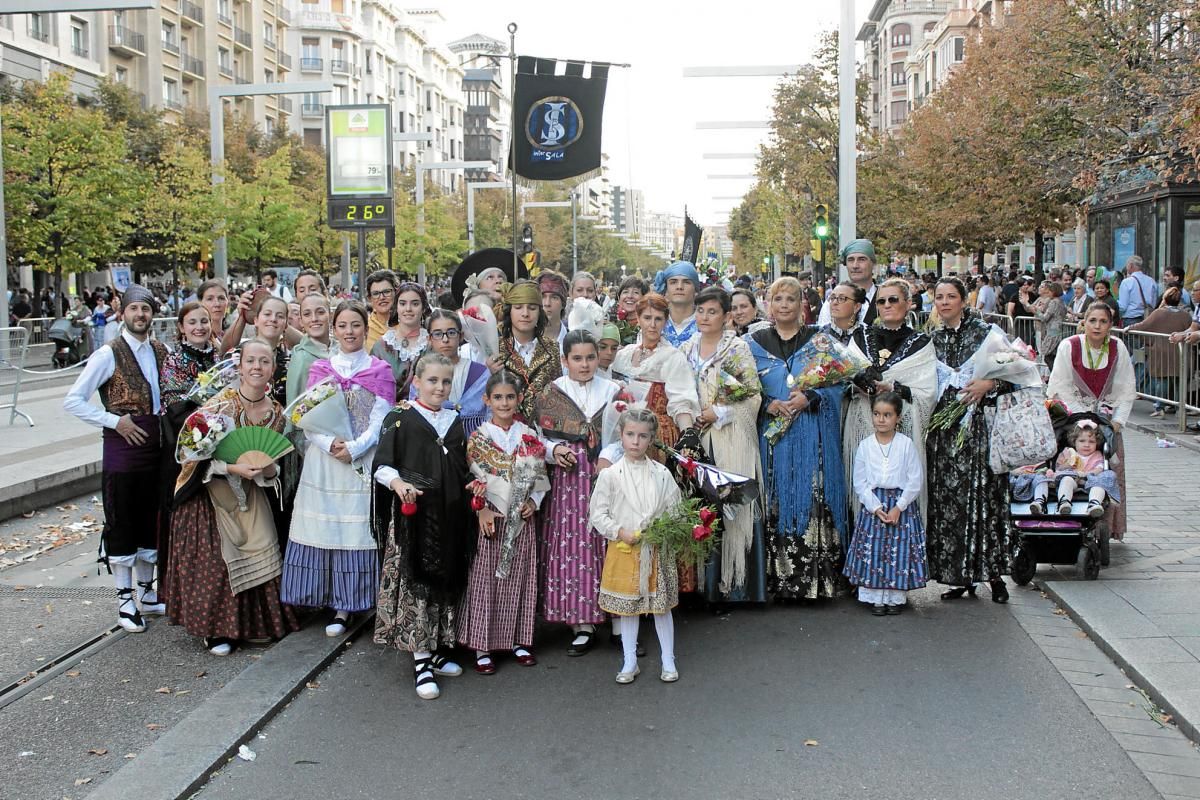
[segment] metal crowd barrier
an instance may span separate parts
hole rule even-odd
[[[32,417],[18,408],[19,395],[29,343],[29,330],[23,327],[0,328],[0,374],[11,371],[14,375],[11,393],[11,401],[0,405],[0,410],[10,409],[9,425],[14,424],[16,417],[21,415],[32,428],[34,424]]]

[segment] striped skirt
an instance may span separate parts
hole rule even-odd
[[[318,608],[330,607],[336,611],[355,612],[367,611],[374,607],[378,589],[380,572],[378,551],[374,549],[360,550],[323,549],[289,541],[285,553],[280,592],[282,602],[291,605]]]
[[[577,459],[577,466],[569,472],[556,467],[552,468],[551,491],[544,505],[541,517],[541,549],[539,555],[542,588],[541,609],[543,618],[548,622],[563,622],[571,624],[603,623],[608,617],[598,606],[597,601],[607,542],[589,525],[589,505],[596,467],[588,459],[585,446],[578,442],[565,444]]]
[[[506,527],[505,521],[501,518],[496,521],[494,538],[479,535],[477,550],[470,570],[467,590],[460,605],[457,623],[457,637],[462,644],[475,650],[486,651],[510,650],[519,645],[528,647],[532,645],[537,606],[536,525],[531,522],[526,524],[514,543],[513,557],[507,579],[499,579],[495,577]]]
[[[848,549],[844,573],[854,585],[872,588],[907,591],[923,587],[927,583],[926,537],[916,504],[903,511],[897,525],[886,525],[873,515],[860,508],[856,526]],[[886,510],[894,507],[901,493],[899,488],[877,488],[874,492]]]

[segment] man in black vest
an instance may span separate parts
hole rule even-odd
[[[160,431],[158,415],[160,408],[159,370],[167,354],[165,346],[150,339],[151,323],[158,303],[146,288],[134,284],[124,293],[122,314],[123,330],[118,337],[92,354],[64,401],[64,410],[103,430],[103,504],[105,521],[101,537],[100,559],[114,576],[118,597],[118,623],[129,632],[144,632],[145,622],[142,615],[164,615],[166,605],[160,602],[154,585],[157,559],[157,536],[158,504],[154,489],[158,482]],[[99,391],[103,408],[90,403],[91,396]],[[138,603],[134,602],[133,578],[138,583]]]

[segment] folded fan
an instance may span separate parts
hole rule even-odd
[[[217,460],[227,463],[239,463],[261,468],[270,464],[294,449],[290,441],[282,435],[268,428],[253,426],[243,426],[232,431],[221,440],[213,456]]]

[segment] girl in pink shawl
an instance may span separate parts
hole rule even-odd
[[[343,394],[351,421],[347,438],[306,431],[307,447],[295,503],[283,569],[281,596],[284,603],[315,608],[330,607],[335,613],[325,632],[331,637],[343,634],[352,614],[373,608],[379,580],[377,549],[370,527],[371,484],[367,477],[384,418],[392,406],[396,393],[395,379],[388,364],[363,350],[369,318],[365,309],[357,303],[344,301],[334,310],[333,333],[338,348],[330,358],[314,361],[308,376],[308,389],[323,381],[333,382]]]

